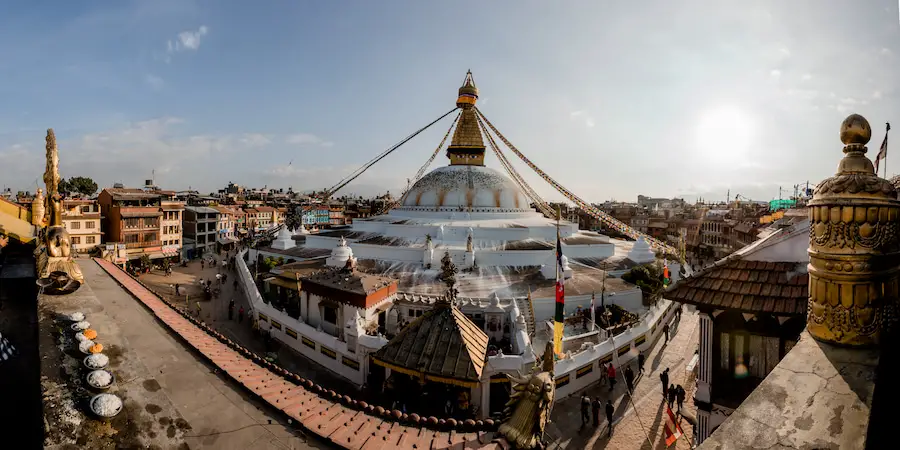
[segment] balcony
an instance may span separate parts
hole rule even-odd
[[[144,248],[149,247],[156,247],[161,246],[161,240],[156,240],[154,241],[149,241],[130,243],[126,243],[126,249]]]

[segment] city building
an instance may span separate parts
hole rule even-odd
[[[62,219],[64,227],[69,232],[72,249],[78,253],[90,253],[102,243],[101,217],[100,208],[96,200],[82,199],[65,199],[63,203]]]
[[[106,246],[116,245],[125,247],[125,255],[120,251],[115,262],[120,263],[137,260],[146,255],[152,260],[178,256],[170,248],[164,251],[161,240],[163,211],[162,204],[163,195],[157,192],[132,188],[117,187],[103,189],[98,196],[98,202],[102,218],[101,224]]]
[[[161,231],[161,236],[163,252],[170,255],[181,255],[183,244],[183,213],[185,205],[180,201],[174,200],[175,196],[168,193],[163,193],[164,197],[161,201],[162,216]]]
[[[217,241],[220,249],[231,250],[237,241],[236,234],[237,224],[235,216],[236,211],[230,208],[221,206],[213,207],[219,212],[218,216],[216,232],[217,232]]]
[[[189,238],[193,244],[193,248],[188,251],[188,258],[191,259],[200,257],[217,251],[217,242],[219,215],[219,210],[210,207],[200,206],[186,206],[184,212],[183,230],[185,238]]]

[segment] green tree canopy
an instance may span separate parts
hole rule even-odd
[[[71,177],[67,180],[60,181],[58,189],[61,193],[72,194],[81,194],[87,196],[92,196],[98,191],[98,185],[91,178],[78,176],[80,177]]]

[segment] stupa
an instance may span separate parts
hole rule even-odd
[[[328,230],[303,236],[303,248],[337,252],[328,256],[330,266],[337,266],[351,248],[360,271],[400,278],[399,292],[414,295],[439,296],[443,294],[443,285],[436,279],[441,260],[447,253],[460,271],[459,298],[489,299],[494,293],[502,298],[525,297],[531,292],[535,302],[552,301],[556,269],[555,249],[557,235],[561,238],[566,282],[567,307],[587,306],[593,292],[640,291],[620,280],[607,276],[596,264],[616,255],[627,254],[633,243],[612,239],[599,233],[579,230],[577,224],[538,212],[523,185],[507,167],[507,173],[488,167],[485,160],[486,143],[493,144],[489,132],[475,107],[479,93],[470,70],[459,89],[456,104],[460,112],[445,154],[450,164],[430,171],[412,184],[393,209],[384,214],[366,219],[356,219],[349,230]],[[645,242],[633,245],[641,252],[641,262],[648,262],[654,257]]]

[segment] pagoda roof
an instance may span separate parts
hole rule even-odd
[[[427,312],[406,327],[386,345],[373,354],[374,363],[398,372],[436,382],[474,388],[478,384],[485,362],[488,336],[454,305],[438,304],[433,309]]]

